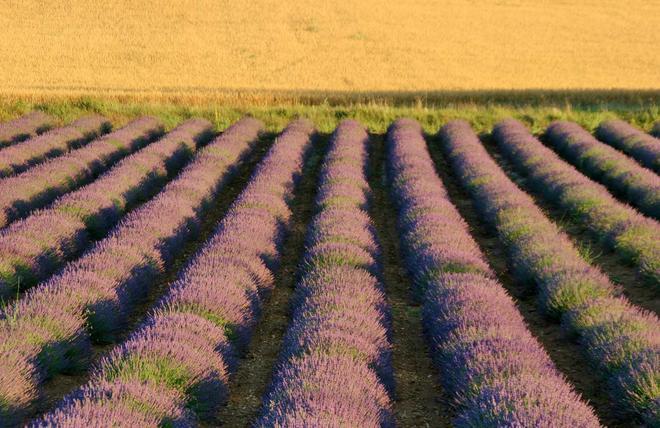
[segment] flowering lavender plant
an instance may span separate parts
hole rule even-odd
[[[407,267],[423,304],[423,321],[434,361],[440,372],[440,379],[457,407],[456,426],[477,426],[598,427],[599,423],[591,408],[583,402],[557,370],[541,346],[529,332],[513,301],[497,281],[479,248],[471,236],[467,225],[451,202],[445,188],[436,173],[418,122],[401,118],[391,126],[388,133],[388,172],[393,198],[398,209],[398,224]]]

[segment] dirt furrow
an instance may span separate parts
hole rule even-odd
[[[396,214],[386,186],[385,167],[385,144],[383,135],[372,135],[371,140],[368,180],[372,191],[370,214],[376,228],[378,240],[381,247],[384,283],[388,301],[391,309],[392,321],[393,366],[396,392],[394,409],[397,425],[401,427],[449,427],[453,415],[449,400],[438,381],[438,372],[433,366],[421,323],[420,306],[413,298],[411,292],[411,283],[401,262],[402,256],[396,226]]]
[[[318,135],[314,138],[312,150],[308,156],[301,180],[298,184],[291,206],[292,216],[292,223],[289,227],[283,246],[280,266],[275,275],[275,287],[266,304],[253,334],[250,345],[240,359],[237,371],[232,378],[229,387],[229,399],[227,405],[220,410],[216,418],[219,425],[230,427],[247,427],[257,417],[265,391],[270,382],[274,368],[278,358],[283,338],[290,321],[289,301],[295,289],[298,266],[304,251],[304,243],[308,224],[314,213],[314,202],[321,163],[329,137],[328,135]]]

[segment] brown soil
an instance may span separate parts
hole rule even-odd
[[[288,230],[288,235],[283,246],[280,265],[275,277],[275,287],[264,309],[249,345],[239,362],[238,368],[230,383],[230,393],[227,405],[219,410],[215,423],[230,427],[248,427],[258,415],[264,394],[271,380],[275,365],[277,362],[283,338],[290,321],[289,301],[294,292],[298,266],[304,251],[304,242],[308,224],[314,213],[314,201],[321,164],[328,136],[323,135],[315,138],[314,147],[308,158],[302,178],[298,185],[291,205],[292,213],[292,223]]]
[[[396,214],[386,186],[384,135],[372,135],[369,171],[369,180],[372,191],[372,200],[370,214],[377,230],[378,239],[383,255],[382,259],[384,283],[392,317],[392,335],[393,365],[395,380],[395,394],[394,409],[397,425],[401,427],[450,427],[453,414],[448,397],[439,384],[439,375],[431,360],[422,327],[419,304],[415,302],[411,294],[411,283],[401,262],[402,258],[396,226]]]

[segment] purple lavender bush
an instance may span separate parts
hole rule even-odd
[[[46,159],[58,156],[68,151],[79,147],[104,133],[108,132],[111,128],[111,123],[101,116],[94,115],[81,118],[64,127],[54,129],[25,141],[0,150],[0,178],[24,171],[30,167]]]
[[[160,388],[156,385],[137,381],[120,381],[112,382],[100,381],[92,385],[81,388],[68,396],[56,410],[47,414],[44,418],[28,425],[32,428],[63,427],[78,428],[119,426],[124,427],[151,427],[155,428],[165,426],[176,428],[191,428],[197,425],[185,408],[181,394],[166,388]]]
[[[53,118],[49,115],[40,111],[34,111],[18,118],[4,123],[0,123],[0,148],[28,139],[44,132],[53,127],[55,122]]]
[[[0,187],[4,190],[0,195],[0,228],[15,220],[25,216],[31,211],[45,205],[61,195],[92,179],[126,155],[144,146],[162,133],[162,126],[157,118],[143,117],[132,122],[123,128],[101,137],[83,147],[33,167],[18,175],[0,179]],[[11,146],[7,150],[17,146]]]
[[[24,291],[45,278],[82,251],[94,239],[102,238],[121,218],[127,209],[155,194],[167,178],[185,163],[196,148],[196,142],[208,134],[213,129],[209,121],[194,119],[181,124],[163,138],[119,162],[116,166],[93,182],[71,193],[66,194],[59,198],[48,208],[34,213],[25,219],[15,222],[0,232],[0,296],[16,296],[18,284]]]
[[[365,364],[357,364],[354,358],[341,353],[310,353],[288,360],[280,365],[265,407],[263,416],[256,422],[255,427],[334,427],[341,426],[382,427],[393,426],[392,418],[389,410],[392,406],[390,397],[375,372]]]
[[[501,151],[520,172],[524,173],[532,186],[571,215],[577,218],[612,248],[626,261],[636,266],[640,274],[653,286],[658,287],[660,283],[660,228],[656,222],[641,215],[637,211],[613,198],[605,188],[587,178],[532,136],[523,124],[512,119],[497,124],[493,130],[493,136]]]
[[[613,148],[598,141],[587,131],[575,123],[563,121],[558,121],[551,124],[545,132],[545,138],[552,147],[587,176],[602,183],[615,193],[637,208],[646,215],[656,219],[660,219],[660,178],[651,171],[638,165],[635,161]]]
[[[349,425],[365,427],[391,426],[393,422],[390,395],[393,385],[388,327],[388,309],[377,272],[378,250],[371,221],[366,211],[369,190],[364,171],[366,165],[368,136],[365,129],[356,121],[343,121],[333,135],[322,169],[316,202],[317,214],[309,227],[306,251],[292,304],[293,311],[292,320],[285,336],[278,365],[271,384],[264,398],[262,412],[255,426],[261,427],[284,426],[338,426]]]
[[[463,121],[454,121],[441,128],[440,135],[445,151],[460,182],[471,195],[476,206],[486,220],[496,228],[500,241],[506,249],[513,272],[522,281],[538,288],[539,305],[546,315],[561,320],[565,331],[577,340],[589,360],[609,386],[613,402],[626,418],[635,415],[654,425],[658,424],[658,392],[660,388],[660,362],[657,358],[660,340],[660,323],[655,315],[633,306],[622,297],[616,297],[616,290],[604,273],[584,261],[568,237],[549,221],[529,196],[522,191],[510,180],[489,155],[468,124]],[[643,359],[644,365],[636,364]]]
[[[134,304],[142,298],[182,248],[183,243],[195,233],[206,206],[222,188],[227,179],[235,170],[234,165],[245,156],[263,128],[262,122],[246,117],[230,127],[210,144],[199,151],[193,161],[153,199],[125,217],[113,231],[78,260],[69,264],[57,275],[27,292],[24,297],[4,311],[0,326],[0,417],[9,418],[14,417],[27,408],[39,395],[42,382],[55,374],[74,369],[85,362],[91,340],[109,341],[125,321]]]
[[[310,122],[303,120],[293,122],[286,128],[264,160],[260,164],[247,186],[234,203],[210,240],[173,285],[163,304],[171,311],[192,312],[204,317],[209,317],[224,328],[227,335],[238,349],[242,349],[249,341],[251,331],[258,317],[263,301],[273,286],[273,272],[278,266],[280,244],[291,214],[287,202],[292,196],[293,185],[302,168],[304,152],[314,128]]]
[[[448,194],[434,168],[419,123],[401,118],[389,128],[387,140],[388,177],[397,210],[398,227],[407,269],[411,274],[416,292],[423,304],[422,316],[433,359],[440,373],[440,379],[457,409],[455,426],[526,426],[549,427],[600,426],[592,409],[582,401],[554,366],[549,357],[528,330],[512,299],[496,280],[477,244],[470,235],[468,226],[450,201]]]
[[[90,383],[64,400],[60,406],[35,425],[40,426],[52,421],[67,420],[85,420],[94,425],[115,421],[103,414],[90,414],[89,408],[98,408],[98,397],[109,385],[141,385],[148,389],[146,397],[151,400],[150,391],[160,391],[166,397],[173,397],[158,406],[140,408],[138,417],[147,418],[158,426],[177,423],[185,426],[187,421],[207,418],[226,398],[230,371],[236,367],[236,352],[249,341],[249,334],[258,317],[258,310],[273,285],[273,273],[279,254],[283,233],[291,214],[287,204],[303,166],[304,156],[314,129],[311,123],[299,119],[288,126],[256,169],[247,186],[233,204],[209,240],[181,273],[168,292],[148,318],[129,339],[107,355],[93,373]],[[103,406],[121,408],[124,398],[104,395]]]
[[[609,120],[601,123],[596,130],[596,135],[598,139],[632,157],[645,167],[652,170],[656,173],[660,173],[660,140],[638,129],[626,122],[621,120]]]

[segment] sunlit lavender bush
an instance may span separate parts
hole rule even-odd
[[[125,217],[113,231],[78,260],[67,265],[63,271],[31,290],[19,301],[6,310],[0,323],[0,399],[0,415],[7,417],[18,414],[39,396],[41,383],[47,378],[65,370],[71,370],[84,361],[89,352],[90,340],[110,340],[124,322],[131,309],[149,290],[165,267],[171,265],[174,256],[180,252],[185,241],[194,234],[207,205],[222,188],[225,181],[235,170],[235,165],[249,150],[263,128],[262,122],[247,117],[233,125],[210,144],[202,149],[188,166],[153,199]]]
[[[634,414],[648,420],[655,419],[660,404],[657,399],[659,383],[660,363],[657,357],[660,340],[660,322],[656,316],[631,305],[622,297],[616,297],[615,289],[607,277],[596,268],[584,261],[567,236],[548,220],[532,199],[511,181],[488,154],[469,124],[463,121],[454,121],[444,126],[440,133],[444,149],[460,182],[472,196],[476,206],[486,220],[496,228],[500,241],[506,248],[512,270],[519,280],[537,287],[540,308],[549,316],[560,319],[567,333],[575,337],[589,360],[609,386],[613,402],[623,414]],[[637,364],[643,359],[645,364]]]
[[[398,227],[407,267],[423,305],[423,320],[434,361],[440,372],[440,379],[457,409],[455,424],[459,426],[524,426],[551,427],[600,426],[592,410],[583,402],[559,373],[546,353],[528,330],[513,301],[496,280],[477,244],[470,235],[467,225],[449,199],[447,192],[436,173],[419,124],[411,120],[402,119],[395,122],[388,131],[388,175],[398,213]]]
[[[89,415],[88,407],[96,408],[97,398],[109,382],[128,386],[139,381],[147,389],[146,400],[160,391],[177,402],[170,400],[159,406],[156,413],[149,407],[139,407],[143,417],[156,417],[158,427],[178,421],[185,425],[185,412],[196,419],[206,417],[226,399],[229,372],[235,367],[235,351],[247,343],[251,329],[257,320],[261,303],[273,286],[272,270],[276,268],[283,234],[291,213],[286,203],[292,196],[294,184],[302,170],[304,155],[314,128],[309,122],[300,120],[288,126],[259,165],[244,190],[235,201],[208,241],[180,274],[156,309],[131,337],[105,357],[93,375],[90,383],[65,400],[57,410],[46,416],[42,423],[52,420],[86,420],[98,426],[124,420],[101,414]],[[123,396],[104,398],[104,407],[122,406]]]
[[[90,244],[92,239],[101,238],[119,221],[128,208],[137,203],[148,199],[157,191],[169,175],[181,168],[195,150],[197,140],[204,137],[213,128],[208,121],[196,119],[183,123],[163,138],[119,162],[115,167],[88,185],[57,199],[48,209],[40,210],[0,231],[0,295],[15,295],[20,284],[21,292],[44,279]]]
[[[391,426],[393,422],[389,392],[393,385],[388,328],[388,310],[377,272],[378,249],[370,219],[366,211],[368,188],[365,173],[368,137],[364,128],[356,121],[343,121],[334,133],[322,169],[316,202],[317,212],[308,231],[306,251],[292,304],[293,316],[283,342],[280,358],[272,382],[264,399],[262,413],[255,425],[260,427],[285,426],[347,426],[374,427]]]

